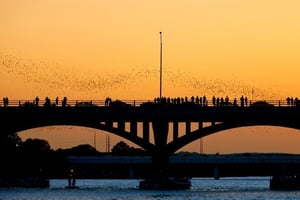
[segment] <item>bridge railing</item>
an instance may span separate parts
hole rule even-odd
[[[244,107],[251,106],[274,106],[278,107],[295,106],[299,106],[300,105],[300,101],[299,100],[292,102],[294,103],[289,102],[286,100],[248,100],[248,102],[243,104]],[[107,100],[103,99],[104,100],[94,100],[81,99],[77,100],[67,100],[66,102],[66,106],[82,106],[80,107],[89,106],[108,106]],[[232,100],[227,104],[223,102],[223,103],[218,104],[218,105],[211,100],[206,100],[205,104],[201,104],[198,102],[193,102],[188,100],[180,103],[181,104],[198,104],[202,106],[242,106],[242,103],[239,101],[236,102],[234,105]],[[34,100],[19,100],[11,99],[13,100],[8,100],[8,104],[6,106],[14,107],[21,106],[36,106],[36,101]],[[127,105],[137,107],[143,104],[144,103],[150,102],[155,103],[155,101],[153,100],[118,100],[121,102]],[[63,103],[60,99],[57,103],[55,99],[50,101],[50,106],[63,106]],[[46,102],[46,100],[39,100],[38,106],[44,106]],[[4,102],[0,102],[0,107],[5,106]],[[177,105],[179,103],[166,102],[164,103],[171,104],[175,104]],[[113,102],[115,101],[114,99]]]
[[[78,100],[67,100],[66,102],[66,106],[82,106],[80,107],[89,106],[106,106],[106,100],[91,100],[82,99]],[[10,99],[7,106],[17,107],[20,106],[28,106],[33,105],[31,106],[36,106],[36,101],[34,100],[18,100],[12,99],[11,101]],[[149,102],[154,102],[150,100],[118,100],[120,101],[127,104],[127,105],[134,106],[139,106],[144,103]],[[50,101],[50,106],[63,106],[63,102],[61,100],[57,102],[55,100],[51,100],[53,101]],[[38,106],[43,106],[46,104],[46,100],[39,100]],[[4,106],[4,104],[2,101],[0,104],[0,108],[2,106]]]

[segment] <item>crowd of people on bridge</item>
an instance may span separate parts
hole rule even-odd
[[[287,105],[290,106],[299,106],[300,102],[298,98],[297,97],[295,98],[291,97],[287,97],[286,101],[287,99]]]
[[[169,97],[161,97],[163,98],[158,97],[154,99],[154,103],[159,104],[159,103],[174,104],[185,104],[187,103],[199,105],[205,107],[210,105],[215,106],[237,106],[239,105],[243,107],[244,106],[248,106],[248,99],[247,97],[242,95],[239,100],[240,103],[238,105],[238,101],[236,97],[232,102],[228,96],[224,97],[219,97],[213,96],[210,102],[205,95],[204,96],[191,96],[190,98],[186,97],[177,97],[173,98]]]
[[[169,97],[161,97],[163,98],[158,97],[154,99],[154,103],[157,104],[161,104],[159,103],[166,104],[176,104],[174,105],[181,104],[194,104],[199,105],[204,107],[207,106],[241,106],[241,107],[253,105],[251,104],[255,102],[253,102],[249,101],[247,96],[242,95],[239,99],[235,98],[232,100],[230,100],[229,96],[224,97],[220,97],[212,96],[212,100],[208,100],[206,96],[202,96],[191,96],[190,98],[186,97],[177,97],[173,98]],[[300,101],[297,97],[293,98],[294,97],[287,97],[285,105],[290,106],[300,106]],[[282,102],[279,99],[279,101],[275,103],[279,105],[277,106],[282,106]]]
[[[245,106],[249,106],[253,103],[248,100],[247,96],[242,95],[239,99],[235,98],[232,101],[228,96],[224,97],[220,97],[212,96],[212,99],[210,100],[205,96],[177,97],[161,97],[154,98],[153,104],[172,104],[176,105],[185,104],[193,104],[198,105],[203,107],[212,106],[239,106],[243,107]],[[60,100],[59,102],[59,97],[56,97],[55,101],[56,102],[52,103],[50,98],[46,97],[43,103],[43,107],[52,107],[59,106]],[[40,106],[40,100],[38,96],[31,102],[27,100],[24,104],[19,100],[19,106],[36,106],[36,107]],[[285,105],[290,106],[300,106],[300,100],[296,97],[287,97]],[[60,104],[62,107],[69,106],[68,102],[67,97],[63,97]],[[104,106],[108,106],[112,105],[112,99],[108,96],[104,101]],[[6,107],[9,105],[9,101],[8,97],[3,97],[3,106]],[[281,106],[281,102],[279,100],[278,105]],[[75,105],[79,105],[78,100]],[[90,101],[90,105],[92,105],[92,101]],[[135,100],[134,105],[135,107]]]
[[[56,103],[51,103],[51,101],[49,97],[47,97],[45,98],[44,107],[59,106],[59,97],[56,97],[55,102]],[[62,101],[61,102],[61,106],[63,107],[67,106],[67,97],[64,97]],[[37,96],[34,101],[34,104],[37,106],[39,106],[39,97]]]

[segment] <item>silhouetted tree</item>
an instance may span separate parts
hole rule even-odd
[[[8,177],[12,176],[15,172],[16,171],[15,169],[17,165],[18,167],[19,147],[22,142],[20,138],[16,133],[12,134],[8,134],[2,133],[0,135],[0,156],[1,160],[0,171],[0,177]]]
[[[115,155],[127,155],[129,153],[129,149],[130,149],[129,145],[122,141],[121,141],[115,145],[112,149],[112,154]]]
[[[12,134],[2,134],[1,132],[0,137],[0,154],[10,154],[15,152],[19,149],[18,148],[22,142],[22,141],[18,135],[16,133]]]
[[[99,153],[95,148],[88,144],[83,144],[75,147],[73,147],[69,149],[59,149],[58,152],[59,152],[66,156],[95,156],[100,155],[100,151]]]
[[[39,139],[30,139],[32,138],[28,139],[24,142],[22,144],[20,150],[24,153],[28,153],[32,155],[46,153],[50,152],[51,150],[49,143],[45,140]]]
[[[36,139],[32,139],[30,138],[21,144],[20,149],[20,156],[21,156],[20,160],[20,164],[22,167],[21,169],[23,174],[29,176],[40,176],[40,174],[47,170],[51,164],[52,163],[52,159],[51,159],[53,151],[51,149],[49,144],[46,140]]]
[[[112,155],[146,155],[146,153],[143,149],[131,147],[129,145],[122,141],[121,141],[115,145],[112,149]]]

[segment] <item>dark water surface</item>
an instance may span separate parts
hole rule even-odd
[[[198,199],[211,200],[235,199],[252,200],[268,200],[281,199],[296,200],[300,199],[300,191],[269,191],[269,177],[253,177],[249,178],[221,178],[220,180],[208,179],[192,179],[192,188],[188,190],[179,190],[175,191],[171,190],[165,190],[161,191],[155,190],[139,190],[138,188],[139,180],[104,180],[100,179],[94,180],[77,180],[77,185],[81,188],[77,189],[64,189],[67,184],[67,180],[50,180],[50,188],[41,189],[33,188],[28,189],[24,188],[0,188],[0,200],[73,200],[109,200],[122,199],[126,200],[139,199],[165,199],[169,200],[182,199],[189,199],[194,200]]]

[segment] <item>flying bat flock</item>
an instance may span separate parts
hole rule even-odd
[[[96,72],[93,74],[85,74],[79,71],[68,71],[59,64],[58,63],[36,62],[20,58],[10,54],[0,53],[0,71],[1,77],[5,79],[5,76],[11,75],[17,79],[30,84],[39,91],[47,89],[64,92],[66,94],[70,91],[90,93],[100,92],[104,95],[107,91],[111,91],[121,89],[128,89],[128,87],[143,87],[144,84],[158,80],[159,76],[159,70],[157,66],[150,67],[146,67],[142,69],[138,68],[132,68],[126,72],[116,72],[106,73]],[[167,70],[163,70],[164,84],[170,87],[181,89],[183,88],[191,94],[195,95],[218,96],[225,96],[238,97],[242,95],[246,95],[250,98],[254,96],[259,99],[272,99],[280,97],[280,93],[268,88],[263,89],[258,87],[254,87],[238,79],[234,78],[231,80],[224,80],[221,78],[207,79],[199,78],[200,76],[181,70]]]

